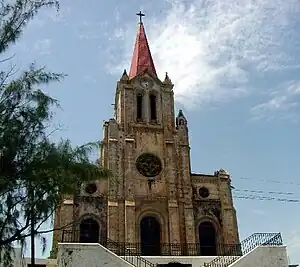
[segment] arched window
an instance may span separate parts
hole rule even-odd
[[[140,225],[141,250],[141,254],[145,256],[158,256],[161,254],[160,247],[160,241],[161,229],[160,224],[156,218],[151,216],[146,216],[141,220]]]
[[[199,226],[199,232],[200,250],[201,256],[215,256],[217,255],[216,238],[216,231],[214,226],[211,222],[207,221],[206,222],[202,222]]]
[[[98,222],[91,218],[89,218],[84,220],[83,220],[80,225],[80,243],[99,243],[99,232],[100,228]]]
[[[156,122],[157,120],[157,99],[156,95],[152,94],[151,93],[149,97],[150,103],[150,119],[152,122]]]
[[[137,94],[136,102],[137,108],[137,115],[136,117],[137,121],[142,121],[143,113],[143,96],[140,92],[139,94]]]

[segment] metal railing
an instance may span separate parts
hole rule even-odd
[[[119,243],[116,242],[107,238],[106,242],[107,243],[103,245],[112,252],[120,256],[121,256],[121,258],[133,265],[137,267],[155,267],[156,265],[145,259],[136,254],[135,252],[123,247],[120,247]],[[124,255],[119,255],[118,252],[120,252],[120,251],[124,252],[122,254]]]
[[[246,254],[255,248],[259,246],[279,246],[283,245],[281,233],[255,233],[250,236],[241,242],[241,254],[244,255]],[[204,265],[204,267],[226,267],[228,266],[237,260],[239,255],[237,255],[235,250],[231,251],[227,251],[229,252],[229,257],[218,257],[211,261],[212,262],[206,263]]]
[[[123,246],[120,246],[120,244],[108,238],[104,238],[106,239],[101,239],[96,242],[92,242],[94,243],[98,243],[105,247],[106,248],[120,257],[124,260],[137,267],[155,267],[156,265],[145,259],[141,257],[132,250]],[[79,231],[71,230],[63,230],[62,235],[62,243],[79,243],[80,239],[80,233]],[[81,243],[85,243],[84,241]]]
[[[198,243],[161,243],[157,246],[158,245],[135,243],[118,243],[118,250],[116,250],[114,245],[111,249],[111,244],[104,239],[100,240],[96,240],[95,243],[99,243],[105,246],[109,249],[114,251],[117,255],[121,256],[125,255],[129,251],[135,255],[146,256],[229,256],[233,254],[239,256],[241,255],[241,244],[218,244],[215,246],[202,246]],[[77,243],[79,242],[84,243],[84,241],[80,240],[80,232],[75,230],[64,230],[62,236],[62,243]]]

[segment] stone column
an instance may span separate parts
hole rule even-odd
[[[125,185],[125,193],[124,191],[125,199],[125,243],[136,243],[135,211],[135,201],[134,197],[135,189],[135,181],[133,175],[133,170],[135,167],[134,151],[135,149],[135,139],[131,138],[125,138],[125,150],[124,157],[125,161],[124,163],[125,177],[124,181]]]
[[[190,173],[190,165],[189,148],[187,144],[180,146],[180,154],[181,164],[180,164],[182,172],[182,180],[183,198],[185,199],[184,210],[185,232],[185,238],[186,243],[196,243],[195,238],[195,232],[194,213],[192,201],[192,193],[193,195]]]
[[[180,243],[180,234],[179,229],[180,227],[179,222],[180,224],[179,217],[179,211],[178,204],[176,200],[169,200],[168,206],[169,218],[169,231],[170,235],[169,240],[170,243]]]
[[[186,239],[186,243],[192,243],[192,244],[196,243],[195,236],[195,229],[194,216],[193,205],[191,204],[185,204],[184,206],[185,224]]]
[[[174,144],[173,140],[166,140],[165,143],[166,147],[165,152],[165,175],[166,183],[168,186],[168,201],[169,223],[169,243],[180,243],[180,230],[179,210],[176,191],[177,189],[176,185],[178,180],[176,170],[177,170],[176,163],[176,156]]]
[[[222,204],[222,208],[223,234],[223,242],[226,244],[238,244],[239,242],[238,228],[236,214],[233,204],[233,203],[230,184],[230,176],[227,172],[222,169],[218,171],[219,185],[220,199]]]
[[[119,240],[119,206],[117,201],[108,201],[108,213],[107,217],[108,219],[107,226],[108,238],[113,241],[118,242]]]
[[[135,218],[136,220],[135,211],[135,202],[133,201],[125,201],[125,218],[126,222],[125,237],[125,242],[128,243],[136,243],[136,227]]]

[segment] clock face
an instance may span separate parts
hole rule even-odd
[[[146,153],[139,156],[136,162],[136,167],[139,172],[144,176],[149,178],[150,177],[154,177],[158,175],[162,170],[162,165],[160,159],[156,156],[152,154],[148,153]]]
[[[143,87],[145,89],[150,89],[148,88],[152,87],[152,85],[151,81],[145,78],[143,79],[141,79],[140,83],[141,87]]]

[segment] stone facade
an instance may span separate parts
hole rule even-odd
[[[137,243],[141,242],[139,225],[142,217],[149,214],[157,217],[162,227],[161,239],[162,243],[199,243],[198,225],[202,222],[207,220],[213,223],[217,230],[219,242],[227,244],[237,244],[239,240],[236,216],[231,194],[230,179],[229,175],[223,170],[217,172],[213,175],[206,175],[192,174],[190,164],[190,148],[189,143],[187,121],[181,111],[175,121],[173,86],[167,76],[163,83],[145,71],[131,80],[123,76],[117,85],[115,109],[116,117],[104,123],[104,136],[102,152],[102,160],[103,166],[114,171],[116,182],[109,184],[108,221],[108,237],[116,241]],[[150,153],[160,157],[162,164],[162,171],[153,180],[150,187],[148,179],[139,173],[136,167],[136,160],[142,153]],[[149,95],[154,93],[157,97],[157,121],[153,122],[150,118],[150,106],[147,102]],[[139,121],[135,120],[137,108],[136,95],[141,92],[143,96],[143,118]],[[149,79],[152,85],[151,89],[141,89],[140,80]],[[203,187],[207,188],[209,192],[208,196],[204,198],[199,195],[199,190]]]
[[[225,244],[239,244],[239,239],[236,214],[233,204],[229,174],[223,170],[216,171],[213,175],[195,174],[191,173],[189,135],[187,121],[181,110],[175,117],[173,84],[167,74],[162,82],[157,76],[148,45],[143,25],[139,23],[139,28],[131,71],[136,76],[129,78],[125,70],[117,84],[115,95],[114,117],[104,123],[104,128],[100,160],[102,167],[112,170],[113,176],[107,181],[96,181],[95,184],[84,185],[75,197],[66,198],[65,202],[57,211],[54,224],[56,228],[69,224],[69,228],[76,232],[85,231],[80,228],[81,223],[85,222],[89,218],[93,219],[99,227],[99,231],[93,228],[97,236],[102,239],[108,238],[119,243],[143,243],[145,238],[152,238],[142,226],[147,224],[156,223],[156,228],[152,229],[158,243],[163,244],[199,244],[205,247],[216,247],[214,251],[201,252],[200,254],[220,254],[220,245]],[[55,249],[63,233],[57,230],[54,234],[53,244]],[[148,57],[149,63],[145,69],[139,62],[145,62]],[[91,227],[92,221],[85,227]],[[146,216],[148,222],[143,221]]]
[[[104,123],[104,130],[101,153],[101,166],[113,170],[114,176],[107,181],[96,181],[97,191],[90,194],[84,191],[84,186],[78,196],[67,199],[56,213],[55,228],[76,221],[75,229],[79,230],[78,226],[83,219],[90,217],[94,218],[100,226],[100,236],[108,238],[117,242],[141,243],[141,219],[145,216],[152,216],[157,219],[161,227],[160,239],[161,243],[199,243],[199,225],[203,222],[210,222],[216,230],[216,244],[237,244],[239,240],[236,215],[231,194],[230,177],[224,170],[217,171],[213,175],[195,174],[191,173],[190,160],[190,151],[187,122],[181,110],[176,118],[174,112],[174,101],[173,86],[167,76],[163,83],[146,71],[130,80],[125,72],[117,85],[115,100],[115,117]],[[161,160],[161,171],[157,176],[148,178],[144,176],[137,170],[136,163],[137,158],[144,153],[153,154]],[[150,94],[154,94],[156,98],[156,109],[157,117],[156,121],[150,119],[150,106],[148,102]],[[142,107],[142,117],[137,121],[137,96],[140,92],[143,96]],[[151,88],[143,89],[140,82],[146,78],[150,82]],[[54,235],[54,244],[60,241],[61,233],[57,231]]]

